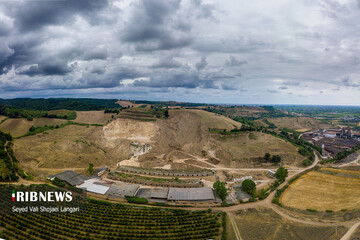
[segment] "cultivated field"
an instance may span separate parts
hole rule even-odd
[[[167,209],[134,207],[117,204],[105,203],[93,200],[89,200],[86,206],[86,212],[78,214],[77,213],[69,214],[54,213],[50,214],[2,214],[0,217],[0,238],[9,240],[16,239],[86,239],[90,240],[97,239],[166,239],[182,240],[215,239],[220,240],[221,232],[221,215],[216,213],[208,213],[204,211],[169,210]],[[11,209],[11,205],[6,207]]]
[[[211,142],[210,147],[214,152],[217,158],[226,160],[227,164],[234,167],[238,166],[249,167],[254,166],[259,164],[258,161],[263,161],[263,157],[267,151],[272,155],[281,155],[283,164],[300,166],[304,157],[297,152],[297,147],[296,147],[282,139],[258,132],[253,132],[251,133],[245,132],[236,134],[223,136],[216,134],[212,134],[213,139]]]
[[[246,210],[242,210],[234,213],[233,215],[241,236],[242,240],[270,240],[274,239],[281,240],[286,240],[290,239],[295,240],[336,240],[346,232],[345,227],[338,227],[338,235],[335,234],[336,230],[335,227],[327,227],[313,226],[294,222],[283,218],[273,211],[268,209],[250,209]],[[229,220],[228,223],[229,240],[236,239]]]
[[[329,128],[332,126],[324,123],[319,120],[313,118],[307,117],[282,117],[280,118],[268,118],[268,121],[275,124],[277,126],[281,128],[285,128],[294,130],[298,130],[299,132],[303,132],[309,130],[314,130],[324,128]]]
[[[280,198],[280,202],[285,206],[301,209],[314,209],[320,211],[330,210],[335,211],[339,211],[343,209],[358,209],[360,205],[360,171],[342,170],[323,168],[319,171],[313,171],[302,176],[290,185]]]
[[[111,119],[112,115],[117,115],[113,113],[104,113],[104,111],[76,111],[77,119],[76,117],[75,122],[81,123],[92,124],[106,124],[109,119]]]
[[[32,121],[28,121],[27,119],[21,118],[17,118],[15,119],[8,119],[3,122],[0,126],[0,130],[4,132],[9,133],[14,137],[22,136],[28,132],[29,132],[29,128],[32,126],[37,127],[41,127],[46,125],[49,126],[53,126],[60,125],[68,122],[67,121],[67,120],[51,118],[41,118],[35,119]]]

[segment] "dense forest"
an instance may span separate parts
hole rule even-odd
[[[0,99],[0,105],[7,107],[18,108],[29,110],[38,110],[45,111],[65,109],[70,110],[84,111],[108,109],[115,108],[119,108],[119,104],[116,104],[117,99],[101,99],[79,98],[51,98],[47,99],[41,98],[19,98],[15,99]]]

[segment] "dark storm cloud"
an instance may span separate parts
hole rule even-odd
[[[41,39],[30,38],[32,39],[22,39],[22,41],[15,41],[6,46],[7,48],[11,49],[12,53],[5,56],[0,57],[2,60],[0,63],[0,73],[4,73],[3,69],[4,67],[8,69],[10,69],[12,65],[21,65],[25,64],[29,62],[33,59],[36,54],[34,50],[34,47],[38,46],[38,44],[40,44]]]
[[[123,31],[121,31],[121,37],[125,42],[134,43],[137,50],[142,51],[162,50],[183,47],[188,45],[193,41],[189,31],[191,29],[191,25],[182,20],[175,18],[176,14],[180,7],[181,0],[171,0],[167,1],[157,0],[141,0],[138,5],[134,6],[130,20]]]
[[[107,6],[109,1],[103,0],[65,0],[63,1],[15,1],[11,3],[8,1],[2,3],[10,14],[15,20],[15,24],[19,29],[21,31],[36,31],[47,25],[56,25],[61,24],[72,19],[77,15],[81,15],[89,19],[93,18],[97,11]]]
[[[7,36],[9,33],[10,35],[11,27],[8,23],[6,23],[4,19],[0,19],[0,37]]]
[[[202,88],[213,88],[215,89],[219,87],[215,86],[214,81],[210,80],[205,80],[198,77],[200,76],[193,74],[178,74],[173,76],[159,77],[155,77],[149,81],[141,80],[136,80],[133,85],[136,86],[143,86],[155,88],[162,88],[166,87],[179,88],[188,88],[190,89],[199,87]]]
[[[183,65],[179,62],[173,59],[173,57],[171,57],[167,56],[167,57],[162,58],[158,60],[159,61],[151,66],[153,68],[178,68],[182,66]]]
[[[136,95],[145,98],[169,98],[188,101],[237,102],[278,102],[330,104],[334,102],[338,104],[357,101],[360,84],[360,47],[359,43],[360,33],[356,29],[356,23],[360,17],[359,2],[354,0],[342,1],[335,0],[323,1],[262,1],[166,0],[40,0],[0,0],[0,96],[5,97],[17,97],[27,91],[26,96],[49,95],[59,92],[63,95],[81,94],[81,96],[106,96],[106,93]],[[235,94],[245,90],[247,94]],[[307,96],[301,100],[298,96]],[[335,98],[330,93],[340,96]]]
[[[71,72],[71,68],[66,65],[62,64],[53,63],[50,63],[46,64],[41,64],[37,66],[32,66],[28,69],[23,71],[18,72],[18,74],[23,75],[33,76],[40,75],[64,75],[70,72]]]
[[[201,70],[205,68],[208,64],[206,60],[206,57],[204,56],[203,55],[198,63],[196,63],[196,68],[197,70]]]

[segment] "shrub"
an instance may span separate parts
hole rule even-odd
[[[254,190],[256,189],[256,185],[252,180],[248,179],[247,179],[243,181],[241,187],[242,185],[242,190],[252,195]]]
[[[288,175],[288,173],[287,169],[286,169],[283,167],[279,167],[275,174],[275,177],[280,181],[284,181]]]
[[[228,194],[225,186],[225,182],[216,181],[213,185],[213,187],[215,190],[216,194],[220,197],[222,201],[226,201],[225,200]]]
[[[130,203],[143,204],[148,204],[148,200],[146,198],[142,198],[134,196],[133,197],[131,196],[125,196],[126,200]]]
[[[259,200],[263,200],[263,199],[267,198],[268,194],[267,195],[266,189],[262,189],[260,190],[258,196],[259,194]]]
[[[276,163],[282,162],[281,161],[281,156],[277,155],[273,155],[271,159],[271,162]]]
[[[61,181],[61,180],[56,177],[55,177],[53,181],[52,179],[52,183],[57,186],[60,187],[65,187],[65,183]]]

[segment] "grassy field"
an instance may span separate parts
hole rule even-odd
[[[304,157],[297,152],[297,147],[283,140],[270,135],[257,132],[248,133],[246,132],[237,134],[222,136],[215,134],[212,135],[213,140],[210,144],[216,153],[216,157],[223,159],[227,159],[229,164],[233,166],[249,166],[254,165],[257,160],[262,159],[266,152],[268,152],[272,155],[281,155],[283,164],[300,166]]]
[[[357,229],[353,234],[350,240],[360,240],[360,228],[358,227]]]
[[[95,139],[101,138],[97,135],[93,135],[94,131],[99,127],[90,126],[88,127],[84,126],[70,125],[62,128],[51,130],[39,134],[14,140],[14,152],[19,161],[21,166],[35,176],[50,173],[41,169],[46,168],[54,169],[53,172],[60,168],[78,168],[85,169],[91,161],[96,167],[107,165],[115,164],[116,160],[111,161],[107,155],[106,151],[99,147],[94,143]],[[119,144],[119,149],[126,153]]]
[[[224,116],[206,111],[189,109],[190,110],[185,110],[198,114],[201,118],[201,120],[202,124],[203,124],[209,128],[214,129],[223,129],[230,130],[236,128],[234,127],[240,128],[242,124],[238,122]]]
[[[28,121],[27,119],[21,118],[14,118],[16,119],[11,118],[13,119],[8,119],[3,122],[0,126],[0,130],[4,132],[9,133],[14,137],[22,136],[28,132],[30,127],[32,126],[37,127],[41,127],[46,125],[49,126],[61,125],[62,124],[67,123],[67,120],[51,118],[41,118],[33,119],[33,121]]]
[[[1,116],[0,114],[0,122],[1,122],[8,117],[4,116]]]
[[[307,117],[281,117],[279,118],[268,118],[268,121],[275,124],[277,126],[281,128],[285,128],[294,130],[298,130],[301,132],[308,130],[313,130],[321,128],[329,128],[332,126],[324,123],[319,120],[313,118]]]
[[[358,209],[360,205],[360,171],[340,170],[336,170],[328,168],[324,168],[319,171],[313,171],[302,176],[290,185],[280,198],[280,202],[285,206],[302,209],[314,209],[318,211],[332,210],[333,211],[339,211],[343,209]]]
[[[0,127],[0,131],[2,131],[6,133],[10,133],[13,137],[17,137],[22,135],[28,132],[30,127],[33,125],[33,122],[23,118],[19,118],[15,119],[8,119],[1,124]]]
[[[321,227],[302,224],[286,220],[273,211],[268,209],[247,209],[249,210],[244,210],[234,213],[234,218],[243,240],[270,240],[274,239],[281,240],[332,240],[339,239],[347,230],[343,227],[338,227],[338,235],[335,234],[335,227]],[[229,240],[235,239],[233,231],[228,220],[228,237]]]
[[[77,111],[76,113],[77,117],[75,120],[75,122],[81,123],[94,124],[106,124],[109,119],[111,119],[111,116],[117,114],[109,113],[104,113],[104,111]]]

